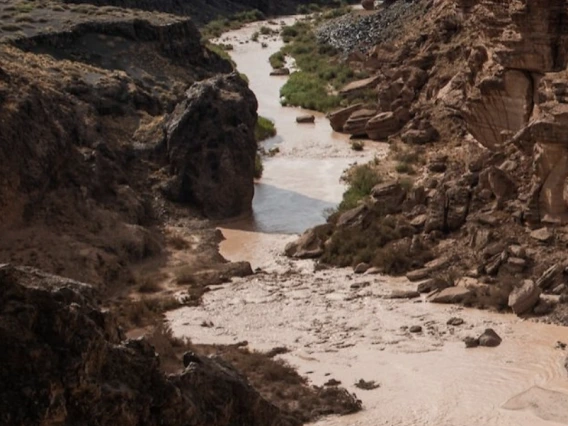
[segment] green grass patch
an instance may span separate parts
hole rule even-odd
[[[219,37],[224,33],[229,31],[238,29],[248,23],[260,21],[265,19],[264,14],[257,9],[249,11],[241,12],[226,18],[220,17],[210,22],[201,29],[202,36],[206,40]]]
[[[284,104],[296,106],[325,112],[338,107],[342,104],[342,98],[334,93],[346,84],[362,77],[341,60],[339,53],[334,47],[326,44],[319,44],[309,22],[305,21],[300,21],[291,26],[283,27],[281,35],[287,44],[282,48],[281,53],[293,57],[299,70],[292,74],[281,90],[281,95],[284,99]],[[275,64],[282,58],[273,55]]]
[[[286,62],[286,58],[284,53],[280,51],[273,53],[269,58],[269,62],[273,69],[279,69],[284,67]]]
[[[338,208],[339,211],[345,211],[356,207],[358,203],[366,197],[369,196],[373,187],[382,182],[382,178],[372,166],[368,164],[356,166],[348,171],[344,176],[343,179],[348,185],[348,189],[343,193],[343,199]]]
[[[212,43],[206,43],[206,48],[208,49],[222,58],[230,62],[234,70],[235,68],[236,70],[236,64],[232,59],[227,51],[224,47],[224,45],[219,45]]]
[[[255,138],[257,142],[261,142],[267,139],[275,136],[277,132],[273,122],[265,117],[259,116],[255,128]]]
[[[400,162],[396,165],[395,169],[398,173],[412,175],[416,174],[416,170],[414,168],[410,163],[406,162]]]

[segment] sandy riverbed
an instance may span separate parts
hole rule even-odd
[[[270,70],[267,58],[280,47],[280,41],[268,38],[266,49],[258,43],[243,43],[263,22],[223,36],[223,41],[234,44],[232,55],[240,70],[248,76],[259,101],[259,113],[275,120],[279,135],[268,146],[279,146],[281,153],[265,162],[265,175],[257,185],[252,218],[224,225],[220,228],[227,238],[221,247],[224,255],[232,260],[247,260],[270,271],[216,288],[205,296],[202,307],[179,309],[168,314],[174,333],[190,337],[196,343],[232,343],[247,340],[252,348],[262,350],[284,345],[292,351],[283,357],[318,386],[334,377],[363,401],[364,411],[353,416],[324,418],[316,424],[322,426],[420,425],[451,426],[497,425],[502,426],[532,426],[568,424],[568,382],[564,362],[567,352],[556,347],[557,341],[568,342],[568,330],[561,327],[525,322],[514,316],[425,303],[421,300],[404,301],[385,298],[394,289],[415,288],[405,280],[379,276],[357,276],[347,270],[312,272],[313,266],[310,261],[292,262],[280,256],[285,244],[306,228],[323,221],[324,210],[337,204],[344,189],[338,181],[343,169],[354,161],[362,162],[385,152],[385,146],[369,143],[363,154],[352,152],[345,136],[334,134],[323,116],[317,113],[315,125],[297,125],[294,120],[300,111],[279,106],[277,94],[284,78],[267,77]],[[465,349],[462,339],[468,335],[476,336],[490,326],[504,339],[498,348]],[[380,382],[380,388],[368,391],[358,389],[353,385],[360,378]],[[456,327],[447,325],[447,320],[456,315],[466,322]],[[422,325],[422,333],[410,333],[406,327]],[[214,328],[201,327],[202,321],[213,321]]]

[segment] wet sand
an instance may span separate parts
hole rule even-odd
[[[344,187],[338,182],[342,170],[353,161],[363,162],[384,151],[386,147],[377,145],[361,154],[352,151],[345,136],[334,134],[323,116],[316,115],[316,125],[296,125],[295,118],[301,111],[278,106],[278,92],[284,78],[269,77],[268,56],[279,48],[279,41],[269,41],[266,50],[257,43],[240,44],[233,37],[246,41],[261,24],[256,24],[223,37],[236,46],[232,54],[241,72],[247,73],[260,104],[259,113],[275,120],[279,135],[266,146],[279,146],[281,153],[265,162],[265,175],[257,185],[252,218],[222,225],[221,229],[227,239],[222,245],[222,253],[232,260],[247,260],[270,271],[215,288],[205,295],[202,307],[179,309],[168,314],[174,332],[200,343],[232,343],[247,340],[251,348],[265,350],[284,345],[292,352],[282,356],[315,384],[320,386],[332,377],[363,400],[364,411],[352,416],[323,418],[317,426],[433,425],[437,426],[536,426],[568,424],[568,382],[564,362],[568,351],[556,348],[557,341],[568,342],[568,329],[523,321],[515,316],[426,303],[422,300],[394,300],[386,298],[393,289],[415,289],[414,285],[402,279],[381,276],[355,275],[349,270],[314,271],[311,261],[292,262],[280,255],[285,244],[306,228],[323,221],[324,210],[339,203]],[[489,326],[504,339],[500,347],[467,349],[461,340],[466,336],[479,336]],[[381,383],[379,388],[367,391],[356,388],[353,384],[360,379]],[[460,326],[448,326],[447,319],[457,316],[466,322]],[[422,325],[422,333],[409,333],[407,326]],[[202,321],[213,321],[214,328],[201,327]]]

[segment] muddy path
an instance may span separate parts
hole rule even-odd
[[[223,37],[223,42],[234,44],[232,56],[241,72],[246,73],[259,100],[259,113],[275,121],[279,136],[267,142],[267,147],[279,146],[280,154],[265,161],[265,175],[256,187],[253,217],[220,226],[226,239],[221,246],[222,254],[231,260],[248,260],[269,272],[234,281],[230,284],[215,287],[203,297],[203,305],[170,312],[168,318],[175,333],[189,337],[196,343],[233,343],[246,340],[251,348],[264,350],[284,345],[291,351],[282,356],[315,384],[322,385],[333,377],[362,400],[365,410],[353,416],[324,418],[316,424],[328,426],[415,425],[457,426],[468,425],[531,426],[568,424],[568,375],[564,366],[567,353],[556,342],[568,342],[567,328],[524,321],[514,316],[427,303],[423,300],[395,300],[388,297],[394,289],[415,289],[407,280],[376,275],[355,275],[349,270],[314,271],[310,261],[293,262],[281,256],[284,245],[305,229],[323,221],[324,209],[337,205],[344,189],[339,181],[343,168],[356,161],[362,162],[385,153],[386,146],[368,144],[363,154],[353,152],[343,135],[333,134],[323,116],[317,113],[315,125],[299,125],[294,122],[299,110],[279,106],[278,92],[285,78],[269,77],[268,56],[279,48],[281,42],[274,38],[262,39],[268,46],[246,41],[263,23],[257,23]],[[461,340],[467,336],[477,336],[490,326],[504,339],[500,347],[467,349]],[[354,383],[360,379],[377,382],[381,386],[372,390],[359,390]],[[451,317],[459,317],[465,322],[457,327],[446,324]],[[410,326],[422,326],[422,332],[410,333]]]

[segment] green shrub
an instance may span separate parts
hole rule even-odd
[[[286,104],[317,110],[325,112],[341,105],[341,98],[335,94],[333,89],[337,90],[357,78],[356,73],[345,64],[341,60],[336,49],[326,44],[318,44],[316,37],[308,23],[300,21],[291,26],[283,27],[282,34],[284,41],[288,40],[288,44],[282,48],[282,53],[293,57],[300,71],[292,75],[287,81],[281,90],[281,94],[284,98]]]
[[[272,121],[262,116],[258,116],[257,122],[255,128],[255,138],[257,142],[263,141],[276,135],[276,129]]]
[[[353,141],[351,144],[351,146],[352,150],[357,151],[362,151],[364,147],[364,143],[361,141]]]
[[[365,165],[357,166],[348,171],[343,180],[348,184],[348,189],[343,193],[343,201],[339,204],[339,211],[345,211],[356,207],[359,201],[370,195],[372,188],[383,181],[381,177],[370,165],[366,164]]]
[[[270,28],[266,26],[261,26],[259,30],[260,34],[263,35],[269,35],[273,33],[274,31]]]
[[[251,40],[255,42],[258,41],[259,37],[259,35],[260,35],[258,31],[256,32],[254,32],[251,37]]]
[[[247,75],[243,73],[239,73],[240,78],[244,80],[247,84],[247,86],[250,82],[250,81]]]
[[[288,105],[301,106],[302,108],[320,111],[327,111],[339,107],[341,99],[336,95],[330,95],[325,81],[319,78],[315,75],[301,71],[292,73],[290,77],[281,89],[280,94],[284,98],[283,105]]]
[[[284,53],[280,51],[273,53],[269,58],[269,62],[273,69],[277,69],[282,68],[285,66],[285,61],[286,61]]]
[[[395,169],[398,173],[411,175],[416,174],[414,167],[410,164],[406,162],[400,162],[396,165]]]

